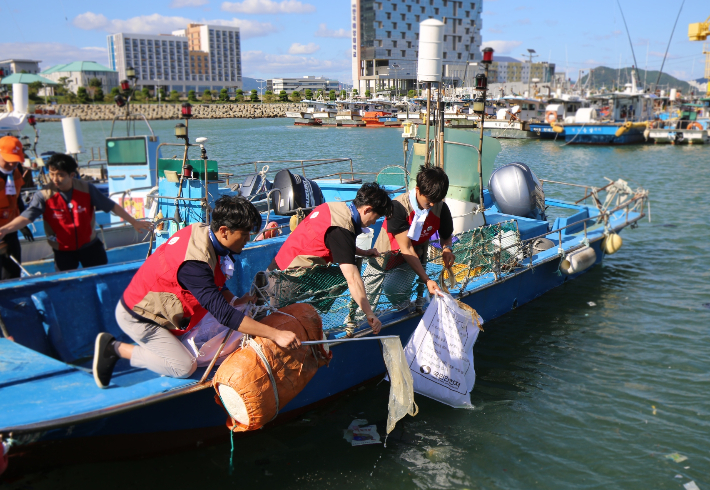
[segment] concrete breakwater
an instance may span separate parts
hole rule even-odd
[[[304,111],[307,104],[297,103],[249,103],[201,104],[195,103],[192,107],[193,119],[246,118],[268,118],[285,117],[286,111]],[[118,114],[125,115],[125,108],[119,108],[114,105],[102,105],[61,104],[57,105],[36,105],[35,110],[39,109],[37,118],[42,121],[41,113],[56,114],[68,117],[78,117],[83,121],[111,120]],[[180,104],[131,104],[130,109],[132,114],[143,114],[148,120],[174,120],[180,118]],[[58,119],[47,119],[55,121]]]

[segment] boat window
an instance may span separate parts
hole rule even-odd
[[[145,137],[138,137],[136,138],[116,138],[108,140],[106,144],[106,148],[107,162],[109,166],[116,165],[147,165],[146,144]]]

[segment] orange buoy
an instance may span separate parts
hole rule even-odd
[[[272,341],[261,337],[255,337],[232,354],[223,362],[214,376],[213,385],[217,393],[214,400],[230,414],[226,425],[234,432],[256,430],[275,418],[279,411],[303,389],[321,367],[328,364],[333,355],[323,345],[303,346],[294,350],[283,349]],[[276,329],[293,331],[301,341],[324,339],[321,319],[314,307],[308,304],[298,303],[284,307],[259,321]]]
[[[557,121],[557,116],[556,112],[550,111],[551,112],[547,112],[547,116],[546,118],[548,123],[553,123]]]
[[[703,129],[701,125],[700,124],[696,122],[691,122],[693,123],[688,124],[687,129],[690,130],[701,130]]]

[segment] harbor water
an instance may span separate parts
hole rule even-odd
[[[692,479],[702,490],[710,489],[710,236],[710,146],[637,145],[622,147],[564,146],[564,141],[501,140],[503,148],[496,165],[517,161],[527,163],[541,179],[604,186],[604,177],[626,179],[631,186],[650,190],[652,224],[644,219],[637,229],[624,229],[622,250],[606,258],[603,265],[496,320],[488,321],[474,348],[476,377],[471,410],[453,409],[418,395],[419,415],[405,418],[384,445],[353,447],[343,439],[343,431],[356,417],[382,426],[387,416],[388,383],[375,381],[326,403],[288,423],[235,439],[233,453],[234,472],[229,474],[230,443],[227,429],[222,443],[150,458],[93,464],[82,463],[30,474],[5,483],[6,488],[23,489],[155,488],[198,488],[479,489],[558,489],[581,488],[628,489],[680,489]],[[207,136],[208,155],[222,164],[266,160],[349,157],[358,171],[374,172],[386,165],[402,163],[401,129],[295,127],[289,119],[240,120],[191,120],[190,137]],[[85,147],[100,147],[110,130],[110,121],[82,124]],[[41,123],[41,150],[64,150],[60,124]],[[157,121],[152,125],[163,142],[172,142],[175,122]],[[584,189],[561,192],[555,184],[544,184],[548,196],[579,200]],[[674,453],[687,458],[679,463],[667,456]],[[184,417],[200,417],[200,413],[186,413]]]

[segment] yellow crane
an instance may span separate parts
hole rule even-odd
[[[688,36],[690,41],[706,41],[710,33],[710,17],[704,22],[690,24],[688,30]],[[705,54],[705,64],[704,77],[707,81],[707,87],[706,96],[710,98],[710,48],[706,42],[703,47],[703,54]]]

